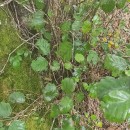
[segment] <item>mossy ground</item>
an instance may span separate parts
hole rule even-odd
[[[43,118],[45,119],[41,118],[38,118],[40,117],[34,115],[29,118],[28,119],[26,122],[26,126],[27,130],[50,130],[50,125],[52,124],[48,125],[50,123],[49,119],[45,118],[47,119]]]
[[[30,61],[26,58],[27,59],[23,59],[23,60],[20,67],[18,68],[13,68],[9,63],[8,65],[5,69],[5,70],[4,74],[0,77],[0,89],[3,97],[4,97],[4,93],[8,94],[9,91],[16,89],[16,90],[19,89],[26,91],[26,90],[31,92],[31,91],[35,93],[39,92],[41,87],[40,87],[38,75],[33,73],[30,67]],[[8,57],[8,54],[12,52],[19,44],[20,46],[21,42],[17,35],[18,32],[17,31],[13,26],[11,26],[12,24],[9,17],[5,11],[1,10],[0,11],[0,19],[1,23],[0,28],[0,69],[3,67]]]
[[[29,58],[25,58],[27,59],[23,59],[23,60],[20,67],[16,69],[12,67],[8,62],[8,64],[5,69],[4,73],[0,76],[0,101],[5,100],[7,100],[10,93],[15,90],[16,91],[22,91],[25,93],[35,94],[39,94],[41,90],[41,84],[40,86],[39,76],[32,71],[30,67],[31,60],[30,62]],[[8,54],[19,45],[21,44],[21,42],[17,35],[17,30],[12,26],[13,24],[9,16],[5,10],[7,9],[0,9],[0,70],[1,70],[5,63],[8,57]],[[32,118],[34,118],[32,115],[31,117],[27,119],[27,130],[41,130],[39,129],[45,130],[49,130],[48,120],[43,123],[41,124],[43,125],[38,125],[34,119]],[[25,107],[24,105],[21,107],[15,110],[19,111],[22,107],[23,109]]]

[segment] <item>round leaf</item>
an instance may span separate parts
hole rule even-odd
[[[70,70],[72,69],[72,65],[71,62],[68,62],[64,64],[65,69]]]
[[[73,80],[74,79],[68,78],[66,78],[62,80],[62,84],[61,88],[64,92],[68,94],[72,93],[75,89],[75,84]]]
[[[72,25],[72,29],[73,31],[77,31],[80,30],[82,22],[80,21],[76,21],[78,20],[74,21],[74,23]]]
[[[75,130],[73,121],[70,117],[70,119],[67,118],[63,120],[62,130]]]
[[[59,114],[60,113],[59,110],[59,106],[54,104],[51,109],[51,116],[52,118],[56,118]]]
[[[31,18],[30,23],[31,27],[37,30],[40,30],[44,27],[45,23],[44,19],[43,18],[44,14],[43,11],[35,11],[37,12],[33,13],[32,20]]]
[[[23,93],[19,92],[14,92],[10,94],[9,99],[12,103],[24,103],[25,101],[25,97]]]
[[[49,102],[49,101],[53,100],[57,95],[58,97],[58,92],[56,86],[54,84],[48,83],[43,90],[42,89],[44,99]]]
[[[45,4],[43,0],[36,0],[34,1],[35,3],[36,9],[41,10],[44,8]]]
[[[126,70],[127,66],[126,60],[123,58],[113,54],[114,55],[108,54],[105,59],[104,63],[104,67],[108,70],[112,72],[112,76],[116,76],[115,77],[119,75],[124,71]]]
[[[130,70],[125,70],[125,74],[128,76],[130,76]]]
[[[9,127],[8,130],[25,130],[25,123],[24,122],[19,120],[16,120],[12,122]]]
[[[73,104],[73,100],[68,97],[63,97],[60,102],[59,104],[59,108],[61,112],[61,113],[65,114],[69,112],[70,112],[71,108],[72,110]]]
[[[40,56],[41,57],[39,57],[35,60],[32,61],[31,66],[33,70],[38,72],[45,71],[48,69],[48,62],[45,58]]]
[[[130,118],[130,78],[128,77],[121,77],[117,79],[116,79],[112,77],[107,77],[101,80],[101,81],[97,83],[93,86],[91,86],[91,90],[92,88],[94,89],[90,92],[96,92],[96,96],[98,97],[101,102],[101,106],[104,112],[105,117],[110,121],[115,122],[122,122]]]
[[[116,4],[116,7],[119,9],[124,7],[127,0],[118,0]]]
[[[0,117],[5,118],[9,117],[11,114],[12,113],[12,109],[9,103],[1,102],[0,103]]]
[[[53,63],[50,68],[51,68],[52,71],[58,71],[60,68],[60,63],[56,62],[58,61],[53,61]]]
[[[98,123],[97,121],[96,126],[102,128],[103,125],[101,121],[99,122]]]
[[[88,33],[91,29],[91,22],[87,20],[86,20],[83,25],[82,28],[82,32],[84,33]]]
[[[39,39],[36,44],[42,53],[44,55],[48,55],[50,52],[50,45],[47,40],[46,40],[42,38],[43,39]]]
[[[66,22],[62,23],[61,27],[61,31],[64,32],[66,32],[70,30],[71,28],[70,29],[71,25],[71,22],[69,21],[64,21]]]
[[[76,94],[76,101],[78,102],[82,102],[84,98],[84,94],[81,92],[80,92]]]
[[[17,54],[17,55],[10,57],[10,61],[14,68],[16,68],[20,67],[22,59],[22,57],[21,56]]]
[[[113,12],[113,10],[115,7],[115,0],[102,0],[101,2],[101,6],[102,10],[106,13],[110,13],[112,10]]]
[[[72,44],[69,42],[64,42],[60,44],[57,52],[57,56],[60,56],[63,60],[65,62],[70,61],[72,57]]]
[[[77,53],[75,56],[75,60],[80,63],[84,61],[85,58],[84,57],[82,54]]]
[[[96,51],[90,50],[88,56],[87,55],[87,60],[89,63],[93,63],[95,66],[97,64],[99,60],[98,53]]]

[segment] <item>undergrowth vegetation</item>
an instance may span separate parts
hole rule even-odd
[[[34,126],[31,130],[35,129],[40,130],[46,129],[55,130],[90,130],[106,128],[105,123],[106,120],[110,122],[121,123],[130,121],[130,59],[130,51],[129,38],[125,42],[120,32],[126,27],[125,19],[120,20],[115,30],[111,25],[114,16],[113,12],[120,10],[120,11],[129,12],[129,0],[100,0],[68,1],[61,0],[57,1],[50,1],[34,0],[32,10],[28,7],[29,1],[27,0],[17,0],[16,2],[22,7],[29,10],[31,13],[24,18],[24,23],[30,32],[28,41],[22,38],[23,43],[11,52],[7,60],[16,71],[21,67],[24,60],[31,59],[30,67],[33,72],[38,73],[41,85],[40,91],[32,98],[34,99],[30,104],[27,100],[29,93],[23,90],[10,92],[7,97],[0,102],[0,130],[23,130],[28,129],[29,122],[26,122],[24,112],[27,110],[31,118],[30,125]],[[100,104],[101,116],[97,116],[93,111],[89,111],[88,107],[89,103],[89,98],[91,98]],[[46,114],[51,127],[42,127]],[[1,77],[4,73],[4,69],[6,68],[7,62],[1,71]],[[32,109],[34,115],[30,114]],[[18,21],[16,17],[16,22],[18,25]],[[17,109],[13,106],[19,107]]]

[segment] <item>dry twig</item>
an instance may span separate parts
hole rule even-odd
[[[13,1],[14,0],[8,0],[6,1],[1,4],[0,3],[0,7],[2,7],[6,5],[7,5]]]

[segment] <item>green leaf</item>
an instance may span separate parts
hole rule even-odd
[[[73,76],[76,77],[80,77],[83,72],[83,69],[85,68],[81,67],[83,68],[79,67],[74,67],[74,69]]]
[[[87,60],[90,64],[92,61],[92,64],[96,65],[98,63],[99,59],[98,55],[96,51],[90,50],[88,56],[87,55]]]
[[[5,130],[5,128],[3,127],[1,128],[0,129],[1,130]]]
[[[95,15],[92,20],[94,24],[100,24],[100,19],[99,15]]]
[[[97,37],[103,32],[103,28],[95,28],[97,29],[93,29],[91,33],[92,38]],[[97,40],[99,39],[97,38],[96,38]]]
[[[66,62],[64,65],[65,69],[70,70],[71,70],[73,66],[72,66],[71,62]]]
[[[76,94],[76,101],[78,102],[82,102],[84,99],[84,94],[81,92],[80,92]]]
[[[52,35],[49,31],[48,33],[45,29],[45,31],[43,31],[43,34],[46,40],[47,39],[50,43],[51,41]]]
[[[2,125],[4,125],[2,121],[0,121],[0,128],[4,126]]]
[[[83,82],[83,88],[87,91],[89,91],[89,85],[87,83]]]
[[[101,81],[96,83],[93,87],[93,91],[90,91],[94,93],[95,93],[96,97],[98,97],[101,102],[101,106],[104,112],[105,117],[110,121],[115,122],[122,122],[130,118],[130,86],[130,78],[128,77],[121,77],[117,79],[116,79],[112,77],[107,77],[101,80]]]
[[[130,56],[130,49],[128,48],[126,48],[125,52],[127,56]]]
[[[81,21],[76,21],[78,20],[74,21],[74,23],[72,25],[72,30],[75,31],[79,31],[81,27],[82,23]]]
[[[96,126],[102,128],[103,125],[101,121],[99,122],[98,123],[97,121]]]
[[[121,57],[117,56],[113,54],[114,55],[108,54],[105,59],[104,64],[105,69],[106,69],[112,72],[112,76],[116,76],[115,77],[119,75],[124,71],[125,71],[127,67],[127,63],[126,63],[125,59],[124,59]]]
[[[72,115],[71,115],[73,120],[75,124],[79,124],[81,120],[81,115],[77,113],[76,113]]]
[[[25,130],[25,123],[24,122],[19,120],[16,120],[12,122],[9,127],[8,130]]]
[[[12,109],[9,103],[1,102],[0,103],[0,117],[2,118],[6,118],[10,116],[12,112]]]
[[[75,130],[73,121],[70,117],[69,119],[67,118],[63,120],[62,130]]]
[[[28,51],[27,49],[24,53],[24,57],[26,58],[30,53],[29,49]]]
[[[26,49],[21,48],[23,49],[21,49],[17,51],[17,55],[21,56],[22,55],[24,54],[25,50]]]
[[[48,55],[50,52],[50,45],[47,40],[44,39],[43,38],[39,39],[36,43],[36,47],[37,45],[38,47],[42,53],[44,55]]]
[[[92,26],[90,21],[86,20],[86,22],[85,20],[82,26],[82,31],[85,35],[87,33],[91,30],[91,26]]]
[[[86,130],[85,126],[81,126],[81,130]]]
[[[43,11],[38,11],[34,13],[31,20],[30,19],[31,24],[30,22],[31,27],[37,30],[41,30],[44,26],[45,24],[45,20],[44,22],[43,15],[44,17]]]
[[[118,0],[116,4],[116,6],[119,10],[120,9],[124,7],[127,0]]]
[[[106,13],[108,13],[112,12],[115,7],[115,0],[102,0],[101,2],[101,6],[100,6],[102,10]]]
[[[58,97],[58,91],[55,85],[55,84],[48,83],[43,90],[42,89],[44,99],[49,102],[53,100],[57,95]]]
[[[23,58],[19,55],[15,55],[15,56],[10,57],[10,63],[14,66],[12,67],[16,68],[20,67],[22,59]]]
[[[31,66],[33,70],[39,72],[43,71],[47,71],[48,67],[48,62],[45,58],[40,56],[41,57],[39,57],[35,60],[32,61]]]
[[[43,1],[44,0],[34,0],[36,8],[36,9],[41,10],[43,9],[45,5]]]
[[[66,78],[62,80],[62,84],[61,88],[64,92],[68,94],[72,93],[75,89],[75,84],[73,80],[74,79],[68,78]]]
[[[89,117],[89,113],[85,112],[85,117],[88,118]]]
[[[69,37],[68,33],[64,33],[62,36],[62,41],[66,41],[70,38]]]
[[[75,58],[76,61],[80,63],[84,61],[85,59],[83,55],[78,53],[76,53]]]
[[[61,26],[61,30],[63,33],[66,32],[70,31],[71,27],[71,22],[70,21],[66,21],[62,23]]]
[[[78,39],[79,40],[75,40],[74,43],[75,48],[76,47],[80,47],[84,45],[82,41]]]
[[[23,93],[19,92],[14,92],[10,94],[9,97],[9,101],[11,101],[13,103],[24,103],[25,101],[25,97]]]
[[[62,58],[64,62],[70,61],[72,57],[72,44],[71,43],[66,41],[67,42],[62,42],[59,46],[57,53],[57,55],[61,57]]]
[[[51,117],[54,118],[55,118],[60,114],[59,107],[58,105],[54,104],[51,109]]]
[[[105,109],[105,115],[110,121],[119,122],[125,121],[126,119],[130,118],[130,111],[129,113],[130,109],[130,92],[128,93],[124,91],[118,90],[113,91],[109,92],[109,93],[104,99],[104,103],[103,105]],[[112,111],[109,110],[114,110]]]
[[[58,61],[53,61],[53,62],[50,68],[51,68],[52,71],[58,71],[60,68],[60,63],[56,62]]]
[[[59,104],[59,108],[61,113],[65,114],[69,112],[70,112],[73,107],[73,100],[68,97],[63,97],[60,102]]]
[[[97,118],[97,116],[93,114],[91,116],[91,120],[95,121]]]
[[[53,10],[52,9],[48,9],[47,14],[48,14],[48,18],[49,16],[50,18],[54,16]]]
[[[125,74],[128,76],[130,76],[130,70],[125,70]]]

